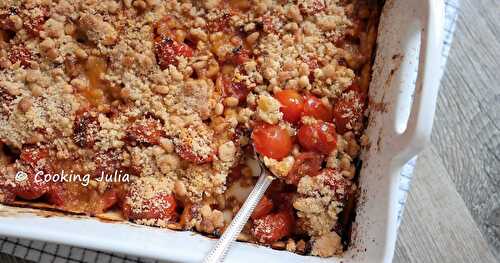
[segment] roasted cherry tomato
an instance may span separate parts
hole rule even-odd
[[[192,57],[194,50],[185,43],[180,43],[174,40],[169,37],[157,37],[155,40],[155,52],[158,64],[162,70],[168,68],[168,66],[172,64],[177,65],[177,56]]]
[[[243,103],[246,99],[247,95],[251,92],[250,91],[245,84],[246,83],[238,82],[234,82],[227,76],[223,76],[225,77],[222,77],[223,88],[223,92],[225,97],[234,97],[238,99],[240,103]]]
[[[287,121],[292,123],[296,123],[300,120],[302,112],[304,108],[304,101],[301,95],[297,92],[293,90],[282,90],[275,94],[276,99],[280,102],[282,106],[281,106],[280,110],[283,114],[283,118]]]
[[[251,55],[250,51],[246,49],[241,47],[236,47],[232,52],[231,56],[229,57],[229,61],[235,65],[242,65],[249,60]]]
[[[277,125],[273,125],[262,123],[255,127],[252,133],[252,139],[254,143],[255,148],[257,152],[267,157],[279,160],[287,156],[291,152],[293,145],[292,138],[286,130]]]
[[[332,113],[330,108],[328,106],[324,105],[322,101],[316,97],[312,95],[308,95],[304,98],[305,102],[304,105],[303,116],[308,116],[313,117],[318,120],[327,121],[331,121],[332,117]]]
[[[20,158],[22,162],[29,165],[34,168],[38,166],[39,161],[47,158],[49,154],[49,152],[47,148],[39,147],[33,147],[29,146],[27,147],[23,147],[22,152],[21,150]]]
[[[277,241],[291,234],[294,226],[294,220],[293,215],[291,211],[278,211],[280,212],[270,214],[264,217],[257,219],[253,221],[252,234],[259,242],[269,244],[273,242]]]
[[[323,172],[326,176],[326,178],[325,182],[332,190],[335,194],[337,201],[344,201],[347,195],[347,194],[351,192],[351,190],[348,184],[348,180],[343,177],[337,170],[329,168],[328,168],[323,171]]]
[[[286,181],[287,183],[297,185],[302,177],[307,176],[315,176],[319,174],[321,170],[321,165],[323,161],[323,157],[315,152],[305,152],[298,155],[295,159],[294,165],[287,176]]]
[[[12,187],[11,192],[17,196],[23,199],[28,200],[33,200],[39,198],[49,191],[49,185],[43,181],[43,177],[37,178],[36,173],[33,168],[29,167],[24,171],[27,175],[26,180],[20,182],[16,182],[16,185]]]
[[[122,211],[125,217],[132,220],[147,219],[152,219],[175,220],[177,216],[176,210],[177,206],[176,200],[173,195],[169,195],[160,193],[149,200],[143,200],[136,203],[131,202],[129,198],[127,198],[122,208]]]
[[[334,125],[330,123],[326,122],[319,121],[314,124],[305,124],[301,126],[297,134],[299,143],[302,147],[308,151],[317,151],[324,154],[328,154],[336,148],[337,142],[337,136]]]
[[[8,59],[12,62],[10,63],[14,64],[18,62],[20,63],[21,67],[26,68],[30,67],[33,56],[30,50],[28,49],[23,45],[19,45],[17,46],[13,46],[11,49],[10,53],[8,55]]]
[[[333,106],[333,114],[337,132],[341,134],[353,129],[355,125],[361,121],[363,113],[364,103],[362,103],[361,98],[358,92],[352,91],[342,96]]]
[[[273,202],[267,196],[263,196],[255,208],[251,216],[252,219],[257,219],[262,217],[268,214],[272,211],[273,207]]]
[[[165,133],[162,129],[162,125],[161,125],[160,121],[150,118],[137,122],[128,127],[127,132],[127,141],[132,144],[153,145],[158,145],[161,137],[165,135]]]
[[[175,146],[175,152],[183,159],[192,163],[198,164],[202,164],[212,162],[213,160],[213,154],[204,155],[200,155],[200,154],[194,151],[192,145],[188,143],[184,143],[186,144],[179,144]]]

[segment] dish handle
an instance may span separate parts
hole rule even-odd
[[[444,4],[442,0],[426,0],[425,3],[429,7],[424,9],[426,13],[421,16],[421,24],[423,25],[421,33],[421,45],[419,58],[418,75],[415,86],[414,99],[408,120],[407,127],[404,132],[397,134],[394,138],[395,152],[399,152],[396,158],[403,163],[405,163],[423,150],[430,140],[435,112],[438,93],[442,72],[441,55],[443,43],[444,13]]]

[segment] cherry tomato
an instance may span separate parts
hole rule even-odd
[[[334,125],[330,123],[318,121],[317,123],[313,124],[305,124],[301,126],[297,134],[299,143],[302,147],[308,151],[317,151],[324,154],[328,154],[336,148],[336,144],[337,136]]]
[[[333,109],[333,115],[336,126],[336,130],[341,134],[353,129],[356,123],[358,123],[362,120],[363,110],[363,104],[360,97],[359,93],[352,91],[346,94],[334,104]]]
[[[177,56],[192,57],[194,50],[185,43],[180,43],[174,40],[169,37],[157,37],[155,40],[155,52],[158,64],[162,70],[168,68],[168,66],[172,64],[175,65],[177,64]]]
[[[22,152],[21,150],[20,158],[22,162],[31,166],[31,167],[35,167],[37,166],[39,161],[48,157],[49,153],[49,152],[47,148],[39,147],[33,147],[29,146],[27,147],[23,147]]]
[[[17,196],[23,199],[28,200],[33,200],[39,198],[49,191],[49,185],[43,181],[43,178],[36,178],[36,172],[30,167],[24,171],[27,175],[27,179],[22,182],[17,182],[15,186],[12,187],[11,192]]]
[[[280,110],[283,114],[283,118],[287,121],[292,123],[296,123],[300,120],[302,112],[304,108],[304,102],[302,96],[298,92],[291,90],[284,90],[278,92],[275,94],[276,98],[281,104]]]
[[[229,59],[230,62],[236,65],[241,65],[248,61],[249,60],[251,55],[250,51],[244,48],[240,47],[234,49]]]
[[[23,45],[19,45],[17,46],[13,46],[9,54],[8,53],[8,58],[11,62],[13,64],[20,62],[21,67],[26,68],[30,67],[33,56],[30,50],[28,49]]]
[[[327,121],[331,121],[332,117],[332,114],[331,109],[322,103],[322,101],[316,97],[312,95],[307,95],[304,99],[305,101],[303,115],[305,116],[309,116],[313,117],[318,120]]]
[[[262,217],[268,214],[272,211],[273,207],[273,202],[267,196],[263,196],[262,198],[257,205],[253,212],[251,216],[252,219],[257,219]]]
[[[368,96],[367,91],[363,90],[362,89],[358,84],[354,83],[353,83],[343,92],[346,93],[353,91],[359,94],[359,96],[361,103],[365,104],[365,102]]]
[[[159,193],[150,200],[145,200],[137,204],[128,202],[129,198],[127,198],[122,208],[122,211],[125,217],[132,220],[145,219],[157,219],[172,220],[176,219],[177,215],[176,211],[177,205],[176,201],[173,195],[170,195]]]
[[[162,126],[159,121],[154,119],[148,118],[148,119],[132,124],[127,130],[127,141],[133,144],[156,145],[158,145],[161,137],[164,136],[164,131],[162,130]]]
[[[198,164],[202,164],[212,162],[213,160],[213,154],[203,155],[200,154],[194,151],[193,150],[192,145],[188,143],[184,143],[186,144],[180,144],[176,145],[175,150],[176,153],[183,159],[192,163]]]
[[[64,190],[64,186],[60,183],[54,183],[52,184],[51,184],[47,194],[48,203],[54,205],[58,207],[63,207],[65,203]]]
[[[287,176],[286,181],[287,183],[297,185],[302,177],[307,176],[315,176],[319,174],[321,170],[321,165],[323,161],[323,157],[317,153],[313,152],[306,152],[298,155],[295,159],[294,165]]]
[[[86,111],[81,111],[83,112],[78,112],[74,122],[73,131],[73,140],[78,146],[83,147],[87,147],[91,148],[95,143],[100,127],[97,116],[93,116],[90,112]]]
[[[294,220],[293,215],[290,211],[279,211],[279,212],[268,215],[262,218],[257,219],[253,221],[252,234],[259,242],[269,244],[290,235],[292,232],[294,224]]]
[[[240,82],[233,82],[229,77],[225,76],[223,78],[222,76],[223,88],[223,92],[225,97],[234,97],[238,99],[240,103],[243,103],[246,99],[247,95],[251,92],[250,91],[244,83]]]
[[[348,186],[348,182],[337,170],[329,168],[328,168],[323,171],[327,176],[325,182],[332,190],[335,194],[336,199],[339,201],[344,201],[347,195],[350,190]]]
[[[252,133],[252,139],[254,143],[255,148],[257,152],[263,155],[274,159],[279,160],[287,156],[291,152],[293,145],[292,138],[286,130],[277,125],[272,125],[264,123],[255,127]]]

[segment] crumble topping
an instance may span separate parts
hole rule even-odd
[[[367,0],[323,0],[265,1],[212,0],[202,1],[113,0],[93,1],[63,0],[0,1],[0,201],[8,204],[17,200],[43,200],[60,209],[94,215],[112,209],[121,209],[126,218],[141,224],[179,229],[192,229],[214,235],[220,235],[236,213],[256,180],[247,164],[251,140],[250,131],[259,123],[279,126],[283,136],[300,137],[299,125],[286,119],[278,92],[294,91],[302,95],[317,97],[321,106],[334,113],[325,120],[305,114],[298,116],[300,125],[319,126],[334,119],[336,123],[321,128],[335,130],[338,134],[326,138],[335,150],[308,149],[294,139],[289,141],[292,151],[277,158],[264,157],[265,164],[280,180],[266,195],[268,200],[244,230],[245,239],[300,253],[328,257],[342,252],[338,215],[355,196],[356,162],[362,145],[366,145],[367,138],[362,136],[366,104],[366,94],[370,77],[370,61],[375,40],[378,8]],[[91,176],[89,190],[74,184],[38,184],[31,182],[37,170],[50,173],[66,170]],[[111,174],[116,171],[128,173],[132,181],[128,184],[99,183],[95,180],[101,173]],[[22,185],[13,179],[18,169],[26,172],[29,180]],[[295,239],[295,234],[308,235],[307,239]]]

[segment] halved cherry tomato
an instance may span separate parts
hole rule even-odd
[[[273,202],[268,197],[264,195],[255,208],[251,216],[252,219],[257,219],[262,217],[268,214],[272,211],[273,207]]]
[[[255,127],[252,133],[252,138],[256,151],[261,154],[268,157],[279,160],[287,156],[291,152],[293,145],[292,138],[286,130],[277,125],[271,125],[266,123],[262,123]]]
[[[331,109],[322,103],[322,101],[316,97],[312,95],[308,95],[304,97],[305,102],[304,105],[303,116],[309,116],[313,117],[318,120],[327,121],[331,121],[332,117],[332,114]]]
[[[281,104],[280,110],[283,114],[283,119],[289,122],[294,123],[299,121],[301,117],[302,112],[304,108],[304,102],[302,96],[297,92],[293,90],[282,90],[275,94],[276,98]]]
[[[317,151],[324,154],[328,154],[333,151],[336,147],[337,143],[337,135],[335,130],[335,126],[331,123],[318,121],[317,123],[313,124],[306,124],[301,126],[297,134],[299,143],[303,148],[309,151]]]
[[[271,214],[259,219],[253,220],[252,234],[259,242],[269,244],[273,242],[277,241],[291,234],[294,226],[294,220],[293,215],[291,211],[279,211],[279,212]]]
[[[321,165],[323,161],[323,157],[317,153],[313,152],[305,152],[298,155],[295,159],[294,165],[287,176],[286,181],[287,183],[297,185],[302,177],[307,176],[315,176],[319,174],[321,170]]]
[[[333,107],[333,115],[336,126],[336,131],[342,134],[348,131],[353,129],[356,123],[360,122],[362,119],[364,103],[362,103],[360,95],[358,92],[351,91],[338,100]]]
[[[159,193],[150,200],[145,200],[139,204],[135,204],[127,202],[127,198],[122,208],[122,211],[125,217],[132,220],[145,219],[157,219],[172,220],[176,219],[177,215],[176,211],[177,203],[173,195],[170,195]]]

